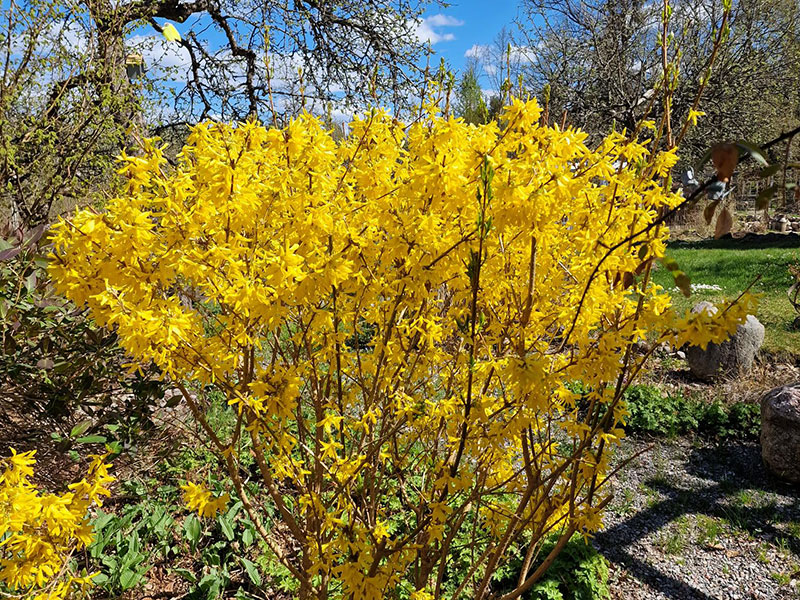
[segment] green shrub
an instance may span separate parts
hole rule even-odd
[[[737,402],[731,405],[728,410],[728,429],[726,437],[753,438],[759,438],[761,427],[761,418],[760,405],[756,403]]]
[[[716,400],[705,406],[700,415],[700,427],[701,431],[711,434],[720,434],[728,431],[728,410],[720,401]]]
[[[90,414],[96,409],[107,406],[120,397],[136,402],[140,408],[148,405],[140,401],[161,393],[161,387],[149,373],[127,379],[120,389],[119,379],[128,361],[117,344],[116,334],[100,328],[73,304],[54,294],[47,272],[47,250],[39,246],[45,230],[41,227],[26,234],[16,234],[10,239],[0,239],[0,373],[5,399],[23,412],[42,410],[52,414],[67,414],[77,405]]]
[[[642,385],[632,387],[625,393],[625,398],[630,415],[626,424],[626,429],[631,433],[646,433],[660,435],[676,435],[697,429],[700,415],[699,404],[691,402],[680,394],[664,394],[658,389],[652,386]]]

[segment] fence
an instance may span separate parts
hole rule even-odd
[[[750,172],[739,174],[734,177],[732,195],[735,201],[736,210],[742,212],[756,213],[756,200],[761,191],[774,185],[778,185],[778,189],[770,201],[770,213],[787,213],[796,214],[800,213],[800,170],[790,168],[787,172],[786,183],[789,188],[784,195],[783,184],[783,172],[767,178],[759,178],[757,172]]]

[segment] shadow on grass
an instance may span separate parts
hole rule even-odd
[[[643,483],[663,495],[663,499],[595,536],[595,546],[610,561],[624,567],[629,573],[657,590],[666,597],[676,600],[718,600],[670,574],[665,573],[630,552],[630,547],[636,542],[686,515],[703,515],[724,520],[735,530],[745,532],[755,540],[772,543],[783,538],[787,549],[800,558],[800,538],[788,535],[778,527],[800,517],[800,501],[796,488],[769,475],[761,463],[759,447],[752,444],[730,443],[723,446],[693,449],[687,459],[687,470],[690,474],[714,482],[701,490],[684,488],[661,477],[654,477]],[[760,506],[742,506],[741,497],[755,490],[796,497],[790,508],[779,509],[773,502]]]
[[[763,234],[748,233],[741,237],[735,238],[728,234],[719,239],[710,239],[699,241],[683,241],[677,240],[669,243],[669,248],[694,249],[755,249],[778,248],[800,248],[800,233],[781,233],[771,232]]]

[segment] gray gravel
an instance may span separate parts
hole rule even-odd
[[[604,529],[595,536],[594,543],[610,562],[612,598],[630,600],[709,600],[754,599],[763,600],[800,598],[800,489],[772,478],[763,469],[757,444],[733,442],[715,444],[684,439],[652,442],[629,439],[617,453],[617,459],[629,456],[653,444],[653,449],[639,457],[624,470],[614,484],[615,497],[607,512]]]

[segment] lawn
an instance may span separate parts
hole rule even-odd
[[[692,244],[672,244],[667,252],[690,277],[693,286],[701,285],[718,286],[721,290],[695,289],[688,300],[676,291],[674,295],[678,307],[690,307],[703,300],[716,301],[729,300],[737,297],[756,277],[761,276],[751,289],[761,295],[757,317],[766,328],[765,350],[779,354],[789,354],[800,358],[800,330],[796,331],[792,328],[792,323],[797,316],[787,297],[787,291],[793,279],[788,270],[789,265],[800,263],[800,248],[747,246],[738,248],[735,241],[721,242],[703,242]],[[659,265],[654,274],[655,281],[668,288],[674,288],[674,282],[670,273]]]

